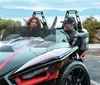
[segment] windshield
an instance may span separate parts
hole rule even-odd
[[[10,28],[6,28],[3,34],[2,39],[2,40],[6,40],[15,39],[19,37],[40,37],[45,40],[47,41],[60,42],[68,42],[66,34],[60,29],[55,29],[57,28],[53,29],[49,29],[41,28],[36,28],[22,27],[8,27]]]

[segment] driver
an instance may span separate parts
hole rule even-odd
[[[81,53],[82,52],[81,47],[83,41],[81,37],[76,37],[76,36],[78,32],[78,31],[74,29],[76,29],[75,26],[75,19],[74,21],[73,17],[68,17],[66,20],[62,21],[63,25],[63,30],[68,34],[69,38],[70,39],[68,39],[70,44],[72,47],[77,46],[79,47],[79,53]]]
[[[76,33],[77,35],[77,32],[74,27],[75,25],[75,19],[74,21],[73,17],[69,17],[63,21],[60,22],[63,23],[62,28],[63,26],[63,30],[67,33],[69,37],[69,42],[71,46],[73,41],[74,41],[75,35]]]

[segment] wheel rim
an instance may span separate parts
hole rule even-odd
[[[65,82],[65,84],[63,85],[84,85],[81,83],[85,82],[86,78],[87,78],[86,73],[87,75],[86,71],[81,68],[75,68],[71,70],[70,70],[67,75]]]

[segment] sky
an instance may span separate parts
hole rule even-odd
[[[0,0],[0,7],[8,8],[13,9],[14,8],[29,9],[38,11],[39,10],[47,10],[45,9],[53,10],[51,9],[55,10],[54,9],[62,11],[68,10],[72,9],[70,10],[75,10],[82,11],[86,9],[93,8],[100,8],[100,0]],[[20,19],[16,18],[18,19],[15,18],[14,20],[19,20],[23,22],[23,19]],[[84,17],[80,20],[82,20],[86,17]],[[51,17],[49,20],[52,21]],[[98,17],[97,18],[98,20]]]
[[[0,7],[9,8],[21,8],[28,9],[39,10],[50,9],[54,9],[61,10],[64,11],[62,10],[72,9],[81,10],[79,11],[89,8],[100,8],[100,0],[0,0]]]

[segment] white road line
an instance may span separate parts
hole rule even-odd
[[[91,80],[91,83],[95,85],[100,85],[100,83],[97,82],[93,80]]]
[[[100,62],[99,60],[98,62]]]

